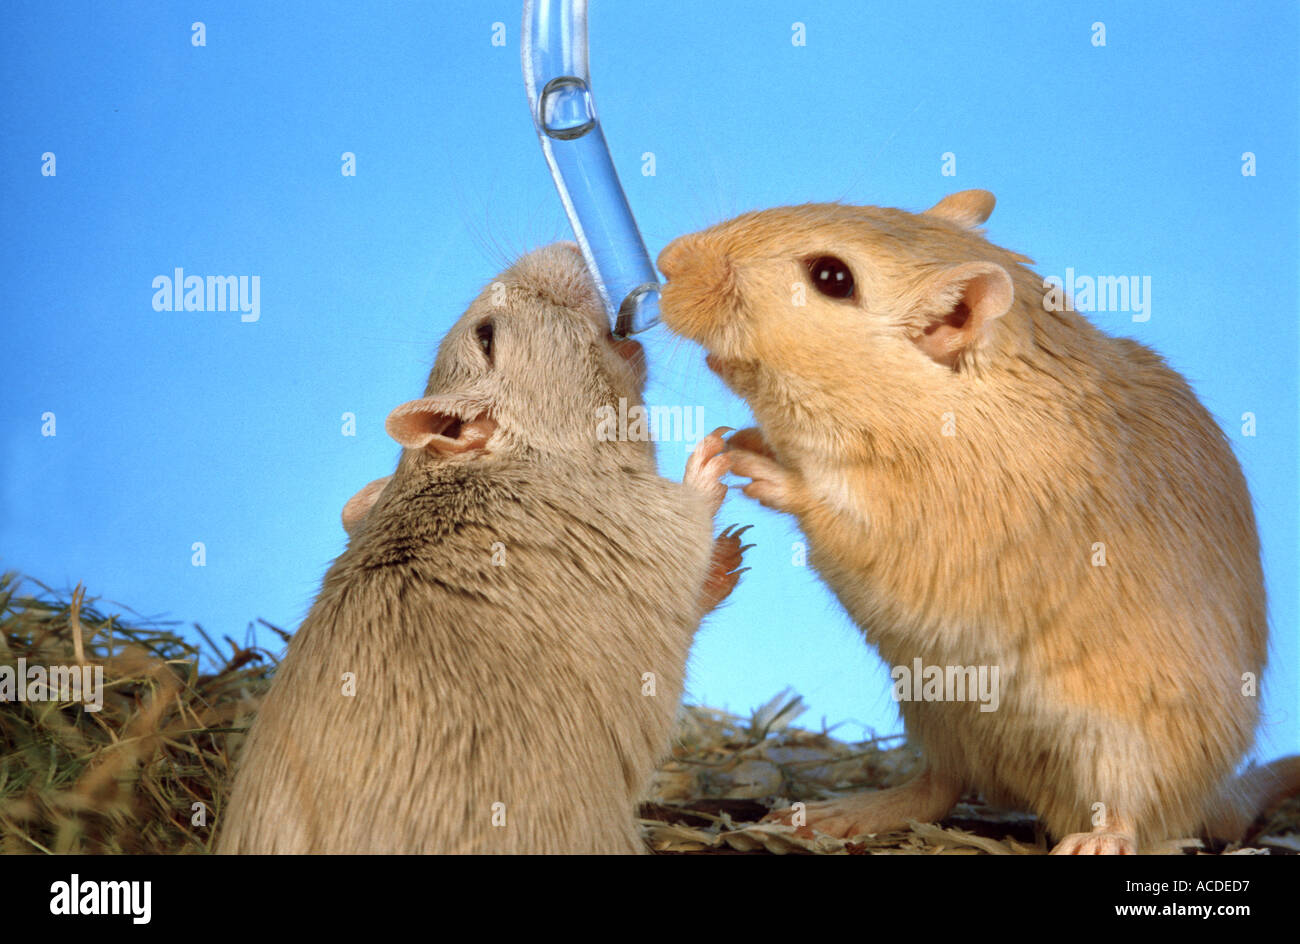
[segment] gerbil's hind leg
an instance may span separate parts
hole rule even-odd
[[[1133,825],[1124,819],[1112,816],[1110,821],[1103,826],[1095,827],[1090,833],[1076,833],[1065,836],[1051,851],[1050,855],[1137,855],[1137,845]]]
[[[917,776],[900,786],[882,790],[863,792],[831,801],[809,804],[806,810],[806,825],[826,834],[843,838],[904,828],[909,820],[935,822],[943,818],[959,799],[963,789],[962,784],[927,768]],[[793,810],[784,810],[770,815],[767,820],[791,824]]]

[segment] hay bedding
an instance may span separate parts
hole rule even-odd
[[[757,822],[771,809],[781,809],[796,801],[815,801],[858,790],[891,787],[903,782],[919,767],[919,755],[893,737],[846,744],[825,733],[798,728],[791,723],[803,710],[799,697],[782,693],[747,719],[706,708],[686,707],[673,757],[658,770],[652,790],[653,801],[641,807],[641,821],[651,847],[661,853],[763,853],[907,855],[1042,855],[1050,848],[1033,815],[986,806],[977,795],[967,795],[940,824],[913,823],[908,830],[844,840],[785,825]],[[1295,797],[1255,825],[1246,843],[1227,846],[1190,838],[1168,842],[1158,852],[1172,855],[1219,854],[1300,854],[1300,797]]]
[[[0,665],[16,665],[18,658],[40,665],[99,663],[104,666],[103,709],[91,713],[78,704],[26,702],[0,704],[0,853],[164,854],[208,851],[233,770],[232,751],[270,681],[275,659],[270,653],[243,647],[226,638],[227,651],[203,635],[210,650],[205,654],[175,633],[173,624],[135,615],[127,621],[82,599],[81,591],[60,595],[33,581],[38,592],[19,596],[19,579],[9,573],[0,578]],[[199,672],[200,661],[213,663],[214,672]]]
[[[60,595],[33,581],[36,592],[21,593],[16,575],[0,576],[0,664],[104,665],[103,710],[88,713],[81,705],[22,701],[0,705],[0,853],[201,853],[209,851],[233,771],[233,756],[276,667],[275,655],[225,638],[220,646],[198,628],[207,648],[202,651],[175,633],[174,624],[132,614],[128,619],[85,600],[80,590]],[[1021,855],[1046,853],[1046,842],[1032,816],[989,808],[970,795],[939,825],[914,823],[908,830],[846,841],[788,826],[757,822],[771,809],[851,791],[899,784],[916,769],[920,758],[896,737],[849,743],[792,724],[804,709],[798,697],[784,692],[746,718],[702,707],[684,708],[671,757],[661,766],[640,815],[645,837],[655,851],[666,854],[786,854]],[[1168,843],[1165,854],[1300,854],[1300,798],[1294,798],[1256,826],[1246,845],[1210,848],[1196,839]],[[287,641],[288,634],[264,622]]]

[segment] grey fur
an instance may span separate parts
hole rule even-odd
[[[294,639],[248,737],[218,847],[225,853],[645,852],[633,818],[634,806],[669,743],[713,546],[711,502],[701,491],[657,476],[651,443],[598,442],[595,432],[598,405],[640,402],[639,382],[606,342],[603,313],[579,254],[560,244],[526,256],[489,285],[443,340],[425,395],[446,398],[467,421],[487,409],[499,424],[485,451],[447,458],[429,450],[404,449],[397,471],[326,576],[319,596]],[[488,366],[473,331],[490,314],[495,326],[494,364]],[[655,674],[656,695],[642,695],[643,673]],[[342,694],[344,673],[355,673],[355,696]],[[493,825],[493,803],[504,803],[505,826]],[[493,546],[499,542],[505,563],[493,564]]]

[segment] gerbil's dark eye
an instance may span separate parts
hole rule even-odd
[[[815,288],[823,295],[837,299],[848,299],[854,296],[855,285],[852,272],[846,263],[834,256],[819,256],[807,261],[810,277]]]
[[[494,330],[492,321],[485,321],[476,328],[476,336],[479,344],[489,364],[493,362],[493,334]]]

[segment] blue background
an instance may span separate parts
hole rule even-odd
[[[2,251],[5,315],[0,394],[0,564],[60,587],[84,581],[92,593],[243,639],[255,616],[291,628],[305,615],[326,566],[343,547],[340,506],[361,484],[391,471],[398,451],[382,429],[389,408],[420,393],[438,337],[513,254],[569,234],[527,114],[519,61],[519,3],[375,4],[6,4],[0,16]],[[983,186],[999,196],[989,238],[1036,258],[1040,274],[1150,275],[1152,319],[1135,325],[1127,314],[1096,313],[1101,328],[1152,343],[1186,374],[1232,440],[1252,487],[1263,538],[1274,634],[1260,754],[1300,749],[1297,614],[1297,6],[1293,3],[961,3],[593,2],[591,73],[605,131],[652,255],[675,236],[752,208],[830,198],[922,209],[954,190]],[[721,520],[755,523],[750,574],[698,635],[689,697],[744,712],[790,684],[812,705],[805,722],[858,722],[882,732],[899,730],[885,672],[809,569],[793,566],[794,527],[734,492]],[[704,407],[707,424],[745,425],[748,410],[705,371],[700,351],[657,330],[647,337],[652,373],[647,402]],[[154,312],[152,280],[178,267],[191,274],[261,276],[261,321],[245,325],[234,312]],[[665,473],[679,478],[688,447],[668,442],[659,453]],[[207,544],[207,567],[191,567],[192,542]],[[44,411],[57,414],[57,437],[39,435]],[[340,175],[342,152],[357,154],[357,177]],[[191,46],[193,21],[207,24],[207,47]],[[39,173],[45,151],[57,154],[57,177]],[[1241,175],[1244,151],[1257,154],[1258,176]],[[356,437],[341,436],[343,412],[357,414]],[[1241,435],[1244,412],[1257,415],[1257,436]],[[792,45],[792,23],[805,23],[807,46]],[[1094,21],[1106,24],[1106,47],[1092,46]],[[943,153],[956,154],[956,177],[941,174]],[[505,23],[506,46],[492,45],[493,23]],[[655,154],[655,176],[641,174],[644,153]]]

